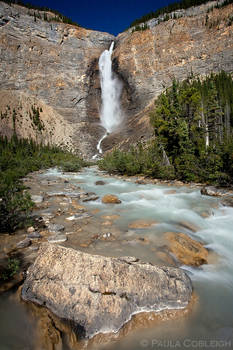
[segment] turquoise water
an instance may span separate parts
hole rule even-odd
[[[67,176],[74,184],[77,179],[83,182],[82,187],[86,192],[94,192],[101,197],[108,193],[117,195],[123,203],[111,206],[102,204],[101,200],[87,204],[92,208],[102,209],[99,215],[106,215],[119,214],[120,218],[116,222],[119,227],[127,233],[129,222],[140,219],[149,219],[159,222],[153,228],[140,230],[140,236],[144,235],[153,241],[153,236],[159,236],[168,231],[187,233],[194,238],[202,240],[206,243],[206,247],[218,253],[219,257],[214,264],[205,265],[200,268],[183,267],[191,277],[195,291],[199,298],[199,303],[193,312],[185,319],[167,322],[154,328],[131,335],[111,346],[107,347],[111,349],[147,349],[152,348],[161,349],[165,348],[200,349],[233,349],[233,208],[217,206],[218,199],[201,195],[200,190],[187,187],[176,187],[157,185],[139,185],[129,181],[107,177],[102,177],[99,172],[92,168],[85,170],[77,176]],[[194,233],[180,225],[184,220],[199,227],[198,231]],[[104,180],[106,184],[102,186],[94,185],[97,180]],[[202,213],[209,213],[210,216],[206,218],[202,217]],[[176,190],[175,194],[166,194],[172,190]],[[148,261],[148,256],[144,255],[144,260]],[[110,250],[108,255],[112,255]]]
[[[218,258],[211,264],[196,268],[182,266],[187,272],[192,280],[195,292],[199,296],[199,301],[192,312],[186,317],[179,320],[165,322],[155,327],[134,333],[114,343],[108,345],[106,349],[125,349],[129,350],[152,349],[233,349],[233,208],[218,206],[218,199],[201,195],[199,190],[195,188],[158,185],[140,185],[130,181],[107,176],[93,167],[76,174],[63,174],[56,169],[52,169],[41,175],[42,178],[52,178],[61,177],[66,179],[78,189],[79,185],[85,192],[94,192],[101,198],[97,201],[85,203],[89,210],[100,209],[96,216],[111,215],[120,215],[114,222],[114,227],[118,228],[120,233],[117,240],[113,242],[101,242],[89,252],[111,256],[126,255],[132,255],[153,263],[157,262],[156,255],[151,248],[163,245],[164,241],[163,236],[165,232],[183,232],[206,243],[206,247],[218,253]],[[9,298],[0,301],[1,327],[0,338],[0,344],[5,344],[0,349],[33,349],[30,344],[30,337],[22,338],[21,327],[30,328],[30,321],[23,307],[15,308],[17,316],[14,322],[21,323],[18,328],[13,324],[9,326],[14,304],[10,306]],[[136,220],[153,220],[157,223],[146,229],[129,229],[129,224]],[[115,205],[102,204],[101,197],[106,194],[116,194],[123,203]],[[184,222],[197,226],[199,230],[195,233],[184,227]],[[151,243],[146,246],[133,239],[139,237],[146,238]],[[94,185],[97,180],[105,181],[105,185],[101,186]],[[11,316],[7,322],[2,321],[10,314]],[[7,338],[12,344],[7,347],[6,343]],[[5,342],[1,341],[4,336]],[[209,216],[203,218],[204,214]]]

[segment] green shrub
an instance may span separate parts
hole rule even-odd
[[[38,145],[31,140],[19,139],[15,135],[9,140],[0,136],[0,232],[13,232],[27,222],[33,205],[29,195],[22,184],[20,179],[24,177],[30,172],[38,170],[42,168],[46,168],[55,166],[59,166],[67,171],[78,171],[82,167],[88,165],[82,159],[75,155],[66,151],[57,148],[59,147]]]
[[[7,281],[14,277],[15,274],[19,272],[20,263],[18,259],[16,258],[9,258],[7,264],[8,265],[4,268],[5,267],[1,267],[0,272],[0,282],[3,281]]]

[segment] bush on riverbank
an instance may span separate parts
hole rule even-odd
[[[116,150],[108,154],[99,163],[100,168],[112,172],[117,172],[128,175],[143,174],[158,178],[167,179],[175,178],[185,181],[205,182],[214,184],[227,185],[233,183],[233,81],[231,75],[222,72],[218,74],[212,74],[204,80],[189,78],[181,83],[174,80],[172,86],[159,96],[155,103],[155,109],[151,115],[151,123],[154,128],[155,138],[148,144],[143,146],[139,144],[127,152]]]
[[[174,170],[172,166],[166,165],[161,161],[162,157],[162,152],[159,148],[157,143],[154,141],[149,143],[145,149],[141,144],[135,147],[131,147],[130,151],[126,152],[121,151],[118,149],[114,149],[113,152],[107,154],[103,159],[98,162],[100,169],[108,171],[110,173],[118,173],[122,175],[126,175],[130,176],[138,174],[144,174],[151,177],[158,178],[164,178],[173,179],[175,175]]]
[[[59,166],[62,170],[69,171],[77,171],[87,164],[77,156],[54,146],[46,146],[38,145],[31,140],[19,139],[14,135],[10,140],[0,137],[0,232],[13,232],[18,228],[24,224],[28,217],[33,206],[33,204],[21,181],[21,179],[29,173],[44,168]]]

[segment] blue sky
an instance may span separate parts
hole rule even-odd
[[[103,31],[116,35],[128,27],[132,21],[151,11],[167,5],[176,1],[172,0],[159,1],[153,0],[75,0],[35,0],[30,0],[31,3],[35,5],[45,6],[57,10],[78,23],[84,27],[96,30]]]

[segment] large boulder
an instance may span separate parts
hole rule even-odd
[[[222,197],[227,195],[231,195],[233,194],[232,191],[228,191],[227,189],[223,188],[217,188],[213,186],[206,186],[201,189],[201,194],[204,195],[212,196],[217,197]]]
[[[22,290],[22,300],[33,302],[45,306],[61,319],[69,321],[79,335],[86,338],[90,338],[99,333],[117,332],[135,314],[148,311],[160,311],[166,309],[185,309],[191,299],[192,291],[191,281],[184,271],[176,268],[154,266],[148,263],[144,263],[133,257],[112,258],[88,254],[68,248],[46,243],[41,246],[39,254],[35,262],[29,269]]]
[[[203,245],[203,244],[191,238],[185,234],[181,233],[167,232],[165,236],[169,243],[169,248],[170,250],[182,264],[193,266],[199,266],[203,264],[208,264],[208,251]]]
[[[107,204],[120,204],[121,202],[121,201],[117,196],[109,194],[105,195],[102,199],[102,203]]]

